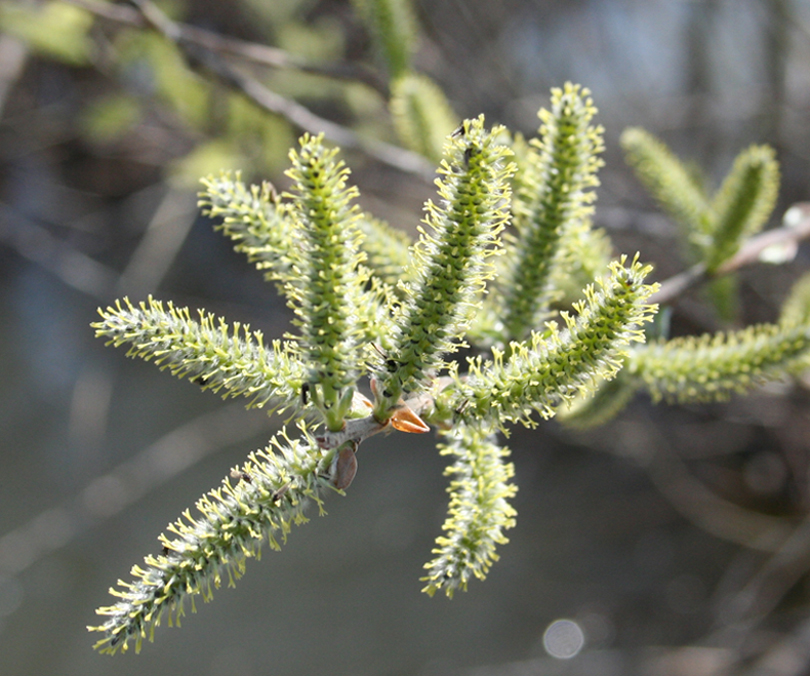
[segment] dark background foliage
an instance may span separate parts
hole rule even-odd
[[[329,516],[294,531],[285,550],[248,563],[248,576],[174,631],[163,628],[139,658],[96,656],[84,626],[98,622],[93,609],[111,602],[105,590],[157,545],[157,533],[277,428],[261,411],[246,411],[102,345],[88,328],[97,307],[125,294],[139,300],[147,294],[215,312],[279,337],[290,315],[275,293],[196,212],[192,178],[221,166],[242,166],[249,177],[283,183],[285,153],[299,131],[240,102],[223,86],[189,73],[158,36],[99,20],[83,43],[45,52],[60,31],[37,37],[14,17],[25,2],[6,2],[0,39],[0,500],[0,671],[7,676],[27,674],[393,674],[674,673],[805,673],[808,662],[808,463],[810,404],[804,382],[781,384],[725,404],[665,408],[640,398],[613,423],[591,432],[572,432],[551,421],[535,431],[516,430],[510,442],[516,467],[518,524],[488,580],[451,600],[420,595],[418,579],[445,513],[443,466],[429,439],[397,435],[363,445],[359,474],[347,497],[328,501]],[[608,144],[595,220],[623,251],[641,251],[662,280],[683,268],[674,226],[658,212],[624,165],[616,140],[625,126],[641,125],[665,139],[715,186],[739,150],[756,141],[776,147],[784,180],[776,215],[810,194],[810,3],[805,0],[424,1],[416,7],[423,29],[414,62],[443,86],[460,117],[478,115],[532,135],[550,87],[571,80],[592,88]],[[375,61],[368,39],[347,1],[187,0],[167,7],[173,17],[219,33],[279,47],[314,60]],[[251,66],[253,75],[326,118],[394,142],[382,99],[363,85]],[[367,209],[413,231],[432,186],[354,152],[346,153]],[[791,283],[809,266],[805,248],[790,265],[745,270],[740,277],[739,323],[772,321]],[[560,617],[574,619],[586,632],[586,649],[567,663],[546,657],[541,641],[547,625]],[[698,291],[677,300],[672,315],[673,334],[713,331],[723,326]],[[28,30],[30,47],[13,36]],[[792,532],[792,549],[778,548]]]

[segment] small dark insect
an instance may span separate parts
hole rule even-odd
[[[468,146],[465,150],[463,155],[463,159],[465,168],[469,168],[469,164],[472,157],[476,155],[480,152],[479,149],[473,146]]]
[[[281,498],[286,494],[290,487],[290,483],[286,483],[274,492],[272,496],[272,501],[277,503],[280,502]]]
[[[302,406],[306,406],[308,402],[308,396],[310,389],[310,384],[305,382],[302,386],[301,391],[301,396]]]
[[[239,480],[243,481],[247,483],[252,483],[252,478],[249,474],[235,468],[230,472],[230,477],[235,480],[239,481]]]
[[[463,122],[460,126],[455,129],[450,136],[453,138],[457,138],[461,137],[466,136],[466,128]]]
[[[383,358],[385,367],[389,373],[393,373],[397,370],[399,362],[395,359],[388,356],[388,355],[382,348],[377,345],[372,343],[372,346],[379,355]]]
[[[455,409],[454,413],[458,416],[461,416],[462,414],[469,404],[469,399],[464,399],[459,406]]]

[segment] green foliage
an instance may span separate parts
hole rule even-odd
[[[110,619],[97,629],[107,634],[98,647],[110,653],[126,649],[130,637],[138,647],[166,611],[170,619],[180,616],[185,596],[208,598],[225,570],[239,577],[246,557],[257,555],[262,540],[300,520],[305,497],[319,501],[322,488],[346,489],[356,472],[355,450],[363,440],[383,430],[422,432],[430,423],[446,430],[444,452],[452,456],[449,516],[428,571],[426,592],[464,590],[470,578],[483,578],[496,558],[495,547],[505,542],[504,531],[514,525],[512,468],[492,431],[513,420],[531,424],[531,409],[548,418],[562,401],[592,389],[592,381],[613,377],[626,343],[643,338],[638,326],[650,319],[653,308],[644,302],[655,288],[642,282],[649,269],[636,261],[611,263],[609,274],[584,291],[585,299],[574,307],[575,315],[562,314],[563,330],[552,324],[504,352],[494,348],[491,360],[471,360],[467,377],[460,374],[460,363],[445,360],[461,344],[479,308],[488,281],[497,273],[491,259],[504,251],[498,237],[510,215],[510,185],[514,171],[503,128],[486,130],[483,117],[466,121],[447,139],[437,181],[439,202],[428,201],[419,240],[413,244],[353,205],[357,190],[347,185],[348,170],[319,137],[303,136],[298,150],[291,152],[291,191],[280,196],[268,185],[246,187],[237,174],[205,179],[200,203],[205,213],[222,221],[218,227],[285,294],[297,314],[298,337],[266,347],[261,334],[204,313],[194,322],[188,312],[152,300],[137,307],[125,300],[102,312],[97,334],[141,357],[227,396],[249,396],[252,405],[290,411],[301,420],[311,420],[300,441],[274,441],[275,450],[253,455],[237,475],[244,478],[204,497],[198,505],[202,517],[187,516],[171,528],[177,538],[162,538],[167,552],[133,571],[136,581],[123,584],[119,604],[99,611]],[[363,376],[371,379],[371,402],[357,390]],[[502,317],[495,311],[501,344],[507,339]]]
[[[399,138],[409,148],[436,162],[441,159],[443,145],[446,137],[456,125],[457,118],[453,112],[442,90],[426,76],[411,72],[407,72],[392,82],[392,92],[390,106],[393,122]]]
[[[588,429],[602,425],[609,421],[617,415],[624,409],[638,389],[637,383],[627,376],[627,369],[623,366],[615,378],[601,382],[595,393],[578,396],[559,409],[557,418],[568,427],[576,429]]]
[[[581,297],[582,289],[589,283],[600,276],[607,268],[613,254],[612,242],[606,232],[599,228],[593,228],[590,219],[586,218],[574,224],[561,240],[558,259],[567,263],[563,265],[553,265],[548,283],[559,297],[554,303],[554,307],[569,307]]]
[[[23,3],[1,2],[0,7],[0,28],[25,40],[33,50],[73,66],[87,65],[91,58],[93,48],[87,34],[93,23],[92,17],[87,13],[75,7],[59,2],[31,3]]]
[[[713,198],[709,199],[694,174],[674,156],[662,142],[643,130],[632,128],[624,132],[621,140],[629,162],[635,169],[640,179],[681,227],[681,231],[692,258],[704,266],[707,273],[713,275],[736,254],[746,238],[756,234],[764,227],[775,205],[779,184],[779,169],[773,149],[767,146],[752,146],[738,155],[731,170]],[[735,277],[729,276],[710,281],[707,294],[721,319],[730,320],[735,317],[738,305],[738,289]]]
[[[410,0],[352,0],[359,14],[370,33],[375,46],[388,71],[389,77],[393,81],[410,69],[412,53],[416,36],[416,24]]]
[[[551,111],[541,111],[540,138],[527,142],[499,127],[487,131],[482,117],[466,121],[445,140],[439,170],[437,201],[428,200],[416,243],[356,206],[357,189],[348,184],[348,169],[321,137],[304,136],[290,154],[292,187],[281,196],[268,184],[246,186],[237,172],[206,178],[200,205],[241,252],[283,293],[296,313],[297,335],[266,345],[261,333],[203,312],[193,321],[189,311],[152,300],[134,307],[127,299],[101,312],[97,335],[223,396],[247,396],[250,405],[287,412],[299,422],[300,438],[276,437],[213,491],[198,501],[198,516],[187,513],[160,538],[165,551],[133,569],[134,579],[111,591],[120,601],[97,612],[106,617],[97,649],[113,654],[150,637],[163,616],[179,621],[186,599],[209,598],[226,574],[231,585],[266,540],[275,549],[294,523],[303,523],[306,502],[321,504],[327,488],[342,494],[356,474],[358,445],[379,432],[441,430],[440,453],[451,456],[448,517],[426,569],[424,592],[452,594],[488,573],[515,522],[513,469],[497,436],[515,422],[532,427],[562,411],[569,424],[589,425],[611,418],[640,388],[669,401],[714,401],[805,367],[810,353],[806,282],[797,285],[779,324],[701,337],[645,342],[644,328],[654,316],[657,285],[645,282],[652,268],[624,255],[609,263],[610,241],[590,224],[602,130],[592,122],[596,111],[587,90],[570,84],[552,93]],[[771,151],[755,147],[743,154],[711,204],[691,176],[663,145],[635,129],[624,136],[629,155],[659,199],[689,230],[688,240],[705,261],[723,261],[763,225],[775,199],[776,165]],[[450,356],[469,342],[474,352],[463,362]],[[510,220],[514,227],[504,246],[501,235]]]
[[[113,95],[99,98],[89,105],[82,115],[82,126],[85,136],[96,143],[108,143],[124,136],[141,118],[141,109],[137,100],[133,97],[126,95]]]
[[[752,146],[738,155],[731,170],[712,199],[708,199],[704,190],[689,171],[662,142],[643,130],[631,128],[624,131],[621,139],[628,161],[635,169],[640,179],[666,210],[680,225],[694,257],[705,264],[708,272],[712,273],[737,252],[743,240],[757,233],[764,227],[775,205],[779,183],[779,169],[773,149],[767,146]]]
[[[293,222],[288,213],[288,206],[282,204],[272,185],[266,182],[259,186],[246,187],[239,172],[235,174],[224,172],[218,177],[207,177],[202,180],[205,190],[200,196],[199,204],[203,214],[222,221],[214,227],[236,242],[235,251],[245,254],[248,260],[265,273],[265,279],[271,281],[293,283],[296,278],[293,272]]]
[[[313,501],[322,514],[325,494],[348,489],[357,470],[357,447],[378,432],[440,430],[440,453],[451,456],[448,515],[426,571],[424,592],[453,594],[487,575],[515,522],[513,468],[499,438],[514,422],[533,427],[558,413],[569,426],[598,425],[613,416],[639,391],[669,402],[717,401],[807,368],[810,351],[810,280],[801,279],[785,303],[779,323],[697,337],[645,341],[644,329],[657,310],[654,284],[646,283],[651,267],[624,255],[611,262],[612,242],[591,224],[603,134],[588,90],[570,83],[552,92],[549,110],[541,110],[538,138],[527,140],[500,127],[485,130],[483,117],[465,121],[453,132],[457,120],[441,88],[413,66],[418,30],[410,0],[354,0],[387,76],[337,84],[312,62],[339,59],[344,41],[331,24],[305,25],[298,18],[308,6],[298,0],[247,0],[290,54],[284,66],[250,82],[279,100],[266,108],[299,112],[272,116],[241,93],[213,86],[181,39],[129,26],[105,34],[105,74],[121,79],[123,93],[98,100],[80,116],[80,131],[94,143],[115,143],[150,115],[168,119],[180,138],[170,173],[179,180],[211,171],[200,197],[201,209],[294,308],[297,333],[269,341],[246,325],[150,298],[135,305],[125,298],[100,312],[96,336],[207,390],[295,418],[299,432],[294,438],[283,431],[198,502],[159,537],[163,550],[132,569],[133,580],[110,591],[118,601],[98,611],[104,618],[97,650],[112,654],[141,646],[163,619],[179,623],[188,601],[208,600],[225,577],[232,585],[265,542],[276,550]],[[692,261],[707,277],[717,307],[734,308],[737,282],[725,273],[734,256],[768,221],[778,195],[779,169],[773,149],[754,145],[740,154],[716,194],[707,190],[699,173],[679,160],[661,141],[641,129],[627,129],[621,142],[641,181],[678,225]],[[357,190],[348,184],[349,171],[322,136],[304,135],[297,149],[287,153],[302,118],[318,120],[293,98],[338,101],[362,133],[352,147],[371,148],[393,127],[404,146],[439,164],[438,197],[425,205],[424,225],[416,242],[356,206]],[[94,64],[91,13],[60,2],[24,3],[0,3],[1,28],[26,40],[30,48],[78,68]],[[292,187],[280,196],[270,184],[246,185],[232,166],[253,173],[273,171],[288,159]],[[353,138],[355,132],[332,124],[332,130]],[[454,357],[458,348],[470,348],[464,361]]]

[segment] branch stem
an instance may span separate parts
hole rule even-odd
[[[715,273],[710,274],[704,263],[699,263],[684,271],[673,276],[661,283],[661,289],[649,299],[651,303],[664,304],[670,302],[691,288],[705,281],[729,274],[758,261],[763,251],[771,246],[796,244],[810,237],[810,202],[797,204],[791,208],[799,210],[800,218],[797,223],[769,230],[749,239],[734,256],[718,267]]]

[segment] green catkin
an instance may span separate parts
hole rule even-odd
[[[269,412],[300,408],[300,392],[308,370],[295,354],[295,350],[289,342],[273,341],[266,345],[261,331],[250,331],[247,325],[234,324],[232,328],[221,318],[199,310],[199,321],[192,320],[188,308],[176,308],[170,301],[167,305],[150,298],[136,306],[126,298],[105,310],[98,309],[102,320],[93,324],[97,337],[108,339],[108,344],[130,346],[127,355],[150,361],[180,378],[186,378],[206,389],[227,397],[243,396],[249,398],[251,407],[268,407]]]
[[[736,253],[744,239],[758,233],[763,228],[775,205],[779,186],[779,169],[774,150],[768,146],[752,146],[738,155],[732,168],[715,197],[712,206],[711,244],[706,254],[707,269],[711,272]]]
[[[810,346],[810,331],[806,324],[781,323],[777,325],[750,326],[740,331],[693,337],[678,338],[665,342],[653,342],[630,352],[627,367],[629,376],[636,378],[647,388],[654,400],[685,403],[727,400],[732,394],[745,392],[765,382],[783,377],[787,373],[806,368],[808,350]]]
[[[598,185],[597,172],[603,161],[596,156],[603,150],[602,128],[590,125],[597,111],[592,102],[589,91],[567,82],[564,88],[552,90],[551,110],[541,110],[540,139],[534,141],[524,160],[532,169],[525,171],[519,186],[521,191],[515,215],[516,237],[508,239],[503,267],[505,273],[499,287],[503,295],[504,342],[524,339],[542,323],[557,293],[550,283],[554,267],[566,267],[571,261],[559,256],[561,240],[569,230],[586,219],[591,212],[595,194],[592,189]]]
[[[138,653],[145,639],[153,640],[154,630],[166,618],[169,625],[179,625],[187,604],[196,612],[195,599],[200,598],[208,602],[225,577],[230,587],[243,575],[247,558],[259,558],[263,544],[268,543],[271,549],[280,549],[292,527],[307,522],[304,511],[308,503],[315,502],[323,513],[321,497],[325,490],[332,488],[329,471],[331,458],[320,450],[303,427],[303,439],[291,440],[283,432],[272,439],[266,449],[252,453],[238,474],[242,478],[234,483],[227,477],[220,487],[209,492],[198,501],[196,514],[187,511],[159,537],[164,553],[145,557],[143,566],[134,566],[132,570],[133,582],[121,581],[109,592],[119,599],[114,605],[97,609],[97,614],[108,618],[103,624],[87,628],[105,635],[94,646],[102,653],[126,652],[132,640]]]
[[[495,434],[487,434],[479,429],[460,426],[443,434],[447,442],[439,446],[441,454],[452,456],[455,461],[445,470],[445,476],[451,476],[449,514],[443,526],[444,535],[437,538],[434,559],[425,566],[429,574],[421,580],[427,583],[423,590],[431,596],[441,589],[451,598],[456,590],[466,591],[468,581],[473,578],[484,580],[493,562],[499,558],[495,551],[497,546],[509,542],[503,533],[514,526],[516,513],[509,503],[518,488],[508,481],[514,476],[514,466],[504,461],[509,455],[508,449],[498,446]]]
[[[358,13],[369,32],[375,47],[387,69],[390,79],[395,79],[411,68],[411,58],[417,34],[416,23],[411,0],[352,0]]]
[[[407,234],[390,226],[386,223],[369,215],[365,214],[358,220],[358,227],[362,232],[364,236],[362,247],[367,256],[366,263],[371,273],[393,290],[403,278],[403,272],[409,261],[409,249],[411,242]]]
[[[400,139],[408,148],[436,162],[441,160],[445,140],[457,124],[458,118],[453,112],[441,89],[425,75],[407,72],[392,82],[392,92],[390,107],[395,128]]]
[[[665,144],[648,132],[639,128],[628,128],[622,133],[621,142],[628,163],[632,166],[641,182],[681,227],[685,238],[692,248],[698,250],[704,250],[708,243],[707,229],[710,227],[708,214],[709,204],[703,189],[696,181],[694,177]]]
[[[364,257],[360,250],[362,235],[356,224],[360,211],[353,202],[358,194],[356,188],[347,186],[348,170],[342,161],[336,160],[337,149],[325,149],[322,136],[313,137],[303,135],[299,151],[291,151],[292,168],[286,173],[293,181],[291,214],[295,224],[294,235],[301,253],[294,269],[300,280],[289,292],[301,332],[302,359],[309,365],[308,381],[315,406],[321,410],[329,431],[341,430],[351,405],[353,389],[362,361],[361,338],[363,332],[358,322],[358,308],[368,302],[365,290],[366,278],[359,267]]]
[[[204,190],[200,192],[198,204],[203,214],[222,221],[214,227],[235,242],[234,250],[246,255],[249,261],[265,274],[267,280],[289,284],[294,283],[293,265],[297,258],[293,242],[293,223],[288,210],[269,183],[247,186],[242,182],[240,173],[223,172],[217,176],[208,176],[202,180]],[[283,283],[278,286],[283,290]]]
[[[484,579],[515,522],[513,468],[495,433],[513,422],[533,426],[567,404],[570,423],[609,418],[637,389],[646,387],[654,398],[676,401],[717,400],[809,366],[808,281],[797,284],[778,324],[711,336],[644,343],[643,327],[658,309],[650,300],[658,285],[645,283],[650,267],[624,257],[605,266],[610,243],[589,225],[603,132],[591,124],[595,111],[586,89],[569,84],[552,94],[551,111],[543,112],[539,141],[512,140],[516,164],[504,128],[485,129],[483,117],[465,121],[446,141],[439,171],[437,202],[428,201],[419,239],[413,244],[383,223],[358,211],[346,167],[320,137],[305,135],[291,155],[291,192],[278,196],[269,184],[246,187],[237,173],[206,178],[199,205],[284,295],[296,313],[297,336],[265,343],[262,333],[204,312],[192,318],[189,310],[151,299],[134,306],[127,298],[101,311],[95,334],[118,347],[224,396],[245,396],[252,406],[291,411],[301,430],[297,439],[277,434],[265,450],[256,452],[218,488],[207,493],[160,537],[163,550],[132,569],[132,579],[111,590],[116,602],[97,611],[104,619],[96,649],[111,654],[140,648],[163,620],[173,625],[198,598],[208,601],[224,580],[233,585],[265,543],[277,550],[312,501],[321,509],[325,491],[346,489],[357,471],[355,452],[362,441],[380,431],[426,431],[425,422],[440,428],[442,454],[451,456],[448,516],[423,579],[426,593],[465,591],[470,579]],[[622,137],[630,160],[664,206],[687,228],[692,249],[714,264],[731,255],[742,240],[762,227],[771,210],[779,171],[771,150],[756,146],[743,153],[711,205],[691,176],[663,145],[641,130],[630,130]],[[406,2],[363,0],[376,13],[381,45],[392,75],[410,74],[410,38],[395,14]],[[466,372],[446,357],[468,339],[491,349],[490,358],[469,356]],[[543,322],[561,290],[580,300],[556,322]],[[503,247],[499,237],[511,216],[515,232]],[[369,375],[373,402],[359,392]],[[598,279],[579,295],[581,277]],[[302,420],[314,420],[312,433]]]
[[[500,129],[486,131],[483,116],[474,120],[467,120],[448,141],[437,181],[441,202],[437,205],[430,201],[426,205],[425,227],[412,250],[412,260],[401,288],[405,297],[395,318],[396,331],[390,342],[390,354],[394,368],[385,373],[375,414],[381,419],[400,396],[423,388],[434,372],[443,366],[443,355],[459,345],[480,303],[480,293],[494,269],[487,259],[495,253],[499,244],[498,236],[508,217],[509,192],[508,179],[514,168],[505,162],[510,150],[496,141]]]
[[[554,323],[549,323],[545,334],[533,333],[528,341],[511,343],[509,355],[493,347],[491,362],[478,358],[471,360],[468,377],[457,381],[438,396],[437,407],[439,411],[460,411],[459,418],[468,421],[488,421],[495,424],[511,421],[536,426],[530,414],[536,410],[544,419],[554,416],[556,406],[583,391],[592,391],[598,378],[612,378],[619,368],[624,349],[629,343],[645,341],[641,325],[650,321],[657,307],[645,302],[658,286],[644,284],[643,280],[651,269],[635,260],[626,268],[624,258],[610,264],[611,275],[585,290],[585,300],[575,306],[576,318],[561,312],[566,327],[561,331]]]

